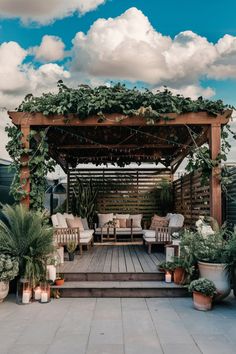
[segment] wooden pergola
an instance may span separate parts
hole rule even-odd
[[[102,163],[119,163],[117,164],[136,162],[160,162],[166,167],[170,167],[172,177],[185,157],[196,148],[208,142],[212,159],[216,159],[221,149],[221,127],[227,123],[233,111],[227,110],[221,115],[211,116],[205,112],[178,114],[168,113],[169,120],[162,119],[149,126],[145,118],[136,116],[128,117],[121,114],[106,114],[101,122],[97,116],[90,116],[83,120],[72,114],[66,117],[60,115],[46,116],[40,113],[16,112],[8,112],[12,122],[22,130],[22,141],[25,147],[29,149],[29,142],[28,137],[31,129],[38,130],[47,129],[47,135],[51,156],[67,173],[70,166],[75,166],[80,163],[94,163],[98,165]],[[210,213],[221,225],[222,221],[221,202],[221,187],[219,177],[220,166],[212,168],[210,183]],[[29,181],[24,185],[27,195],[21,202],[29,207],[30,201],[29,197],[30,185],[29,179],[30,173],[27,163],[28,157],[24,157],[25,163],[21,171],[21,179]]]

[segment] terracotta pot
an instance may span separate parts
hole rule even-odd
[[[64,284],[64,279],[56,279],[55,282],[56,286],[60,286]]]
[[[217,290],[217,294],[214,298],[214,301],[219,301],[223,299],[229,295],[231,290],[230,281],[228,274],[225,268],[225,264],[220,263],[214,264],[216,263],[200,262],[199,260],[198,265],[200,274],[200,278],[201,277],[211,280],[215,285]]]
[[[194,308],[201,311],[206,311],[211,310],[212,306],[212,297],[203,295],[202,293],[197,292],[193,292],[193,298]]]
[[[186,274],[185,270],[184,269],[184,268],[179,267],[174,270],[174,283],[177,284],[183,284],[185,280]]]
[[[9,290],[9,282],[6,282],[0,281],[0,303],[4,301],[3,300],[7,297]]]

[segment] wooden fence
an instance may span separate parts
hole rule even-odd
[[[209,184],[205,186],[201,186],[201,176],[200,172],[193,174],[193,173],[183,176],[178,179],[174,181],[173,185],[174,201],[174,210],[179,213],[183,214],[185,218],[185,224],[188,226],[192,226],[196,222],[200,215],[209,216],[210,214],[210,188]]]
[[[149,220],[154,213],[160,213],[160,209],[158,205],[158,190],[160,187],[160,182],[164,179],[170,180],[170,170],[157,168],[155,169],[130,169],[126,168],[114,169],[106,168],[108,169],[71,169],[68,174],[68,191],[69,209],[70,211],[73,192],[73,187],[76,182],[76,177],[84,179],[92,179],[93,182],[97,187],[99,191],[97,206],[98,211],[102,213],[107,213],[111,212],[118,213],[142,213],[144,220]]]
[[[232,225],[236,225],[236,165],[229,168],[229,175],[231,179],[231,183],[227,186],[227,192],[225,196],[225,218],[228,223]]]

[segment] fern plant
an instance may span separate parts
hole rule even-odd
[[[46,276],[46,260],[54,250],[53,243],[53,232],[51,227],[45,222],[45,218],[43,214],[29,211],[21,205],[11,206],[7,205],[3,207],[2,212],[3,220],[0,220],[0,253],[7,254],[19,260],[19,275],[25,277],[26,277],[32,281],[33,285]]]

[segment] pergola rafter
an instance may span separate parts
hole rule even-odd
[[[21,128],[23,136],[22,140],[25,145],[29,144],[27,138],[31,129],[37,130],[49,128],[47,134],[50,152],[51,156],[60,164],[66,173],[70,165],[82,162],[100,164],[109,162],[116,163],[122,162],[126,163],[135,162],[161,162],[174,173],[184,158],[195,148],[209,142],[212,159],[216,158],[220,152],[221,146],[221,127],[228,123],[231,114],[231,110],[226,110],[223,114],[212,117],[206,112],[178,114],[172,113],[168,114],[168,119],[162,119],[155,121],[153,125],[147,125],[146,118],[136,116],[130,117],[119,114],[105,114],[101,121],[98,116],[91,116],[82,120],[72,114],[65,117],[60,115],[46,116],[40,113],[16,112],[8,112],[13,123]],[[211,178],[211,215],[221,223],[221,188],[219,178],[219,167],[213,167]],[[22,170],[21,178],[29,180],[29,170],[26,163]],[[29,197],[23,199],[23,203],[29,206]],[[189,132],[188,126],[195,136],[194,140]],[[25,185],[28,193],[30,187],[29,182]],[[27,162],[27,156],[24,161]]]

